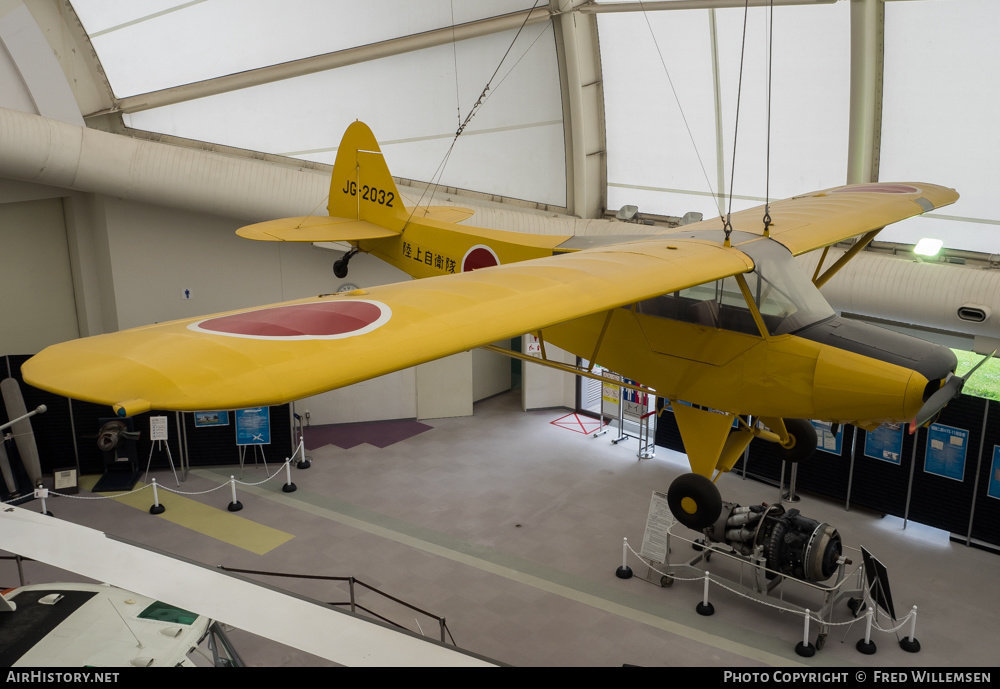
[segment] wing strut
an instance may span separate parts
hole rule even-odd
[[[857,241],[835,262],[824,272],[820,276],[820,270],[825,259],[829,247],[826,247],[814,274],[813,281],[817,288],[821,288],[825,283],[855,256],[871,243],[871,242],[883,228],[879,228],[866,233]]]
[[[541,365],[572,374],[608,383],[608,379],[585,368],[569,364],[553,361],[546,358],[539,358],[535,356],[518,352],[502,347],[494,345],[482,345],[481,349],[501,354],[506,356]],[[650,388],[629,384],[622,381],[614,381],[614,385],[640,392],[649,393],[656,392]]]
[[[595,345],[595,348],[589,360],[588,371],[592,371],[596,361],[598,354],[611,321],[613,313],[613,310],[608,310],[602,329]]]

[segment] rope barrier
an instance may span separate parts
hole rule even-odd
[[[779,611],[799,615],[808,616],[812,621],[829,626],[849,626],[860,620],[860,617],[841,622],[826,621],[813,611],[791,608],[759,599],[749,595],[726,584],[724,580],[709,575],[707,571],[702,575],[687,577],[680,576],[661,571],[643,559],[632,547],[625,538],[623,546],[648,567],[662,577],[667,577],[675,581],[682,581],[695,582],[710,581],[713,585],[718,586],[738,596]],[[898,626],[887,628],[881,627],[877,621],[877,615],[873,619],[873,627],[880,632],[889,633],[894,633],[898,631],[916,616],[916,605],[906,616],[898,621]],[[866,592],[864,596],[864,603],[872,610],[874,606]]]
[[[290,458],[286,458],[282,465],[263,480],[256,482],[246,482],[232,478],[217,486],[202,491],[182,491],[159,483],[155,484],[155,490],[166,491],[181,496],[197,496],[206,495],[229,487],[234,484],[249,487],[256,487],[264,484],[273,479],[285,469],[287,477],[289,464],[295,459],[296,455]],[[122,498],[136,494],[146,490],[154,489],[153,483],[128,491],[124,491],[107,495],[74,495],[62,493],[51,489],[47,490],[46,497],[56,497],[77,500],[105,500]],[[30,496],[22,495],[0,502],[0,504],[13,504],[24,500]]]

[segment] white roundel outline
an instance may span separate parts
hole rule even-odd
[[[224,332],[200,327],[202,323],[231,316],[238,316],[267,310],[302,307],[309,304],[293,304],[285,306],[274,306],[255,309],[247,311],[214,316],[201,319],[188,325],[188,329],[197,332],[206,334],[247,339],[283,341],[329,340],[343,339],[365,334],[373,331],[385,324],[391,319],[392,313],[389,306],[379,301],[358,299],[351,299],[327,303],[364,303],[376,306],[380,312],[379,317],[371,323],[361,328],[349,332],[326,335],[311,335],[271,336]]]
[[[896,194],[905,194],[922,193],[922,190],[912,184],[891,182],[885,183],[873,182],[871,183],[860,183],[854,186],[862,188],[841,188],[832,190],[833,193],[872,193],[887,194],[891,195]],[[897,189],[891,189],[886,187],[897,187]],[[884,188],[872,188],[880,186]]]
[[[495,259],[496,263],[495,265],[500,265],[501,261],[495,251],[489,246],[481,244],[478,244],[471,247],[463,256],[460,265],[462,272],[466,272],[464,269],[465,263],[470,254],[477,249],[484,249],[489,252],[491,256]]]

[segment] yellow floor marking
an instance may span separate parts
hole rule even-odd
[[[292,535],[239,516],[224,509],[218,509],[164,489],[158,491],[159,501],[167,510],[158,517],[176,524],[259,555],[263,555],[293,538]],[[137,482],[135,492],[120,494],[107,493],[103,494],[125,504],[147,512],[153,503],[152,490],[139,490],[147,486],[141,482]],[[79,484],[81,491],[91,490],[100,476],[81,476]]]

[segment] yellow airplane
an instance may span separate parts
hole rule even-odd
[[[776,443],[790,461],[810,455],[816,446],[809,418],[873,429],[884,422],[927,422],[960,390],[963,379],[953,375],[957,361],[950,349],[872,326],[839,318],[817,289],[890,223],[953,203],[959,196],[954,190],[926,183],[862,184],[834,188],[772,203],[766,228],[763,207],[732,214],[728,223],[715,219],[643,236],[602,238],[522,234],[457,225],[472,212],[453,208],[406,208],[371,130],[359,121],[347,128],[333,168],[328,216],[291,218],[241,228],[240,236],[269,241],[348,241],[354,247],[334,268],[343,277],[353,254],[364,251],[422,279],[132,329],[53,345],[22,365],[26,383],[72,398],[112,405],[121,417],[147,411],[226,409],[285,403],[528,332],[537,332],[542,340],[643,383],[671,402],[692,469],[671,483],[667,499],[679,522],[699,530],[713,523],[721,512],[721,497],[713,481],[731,469],[754,436]],[[801,272],[793,257],[823,247],[824,253],[812,279]],[[827,247],[854,237],[861,239],[823,272]]]

